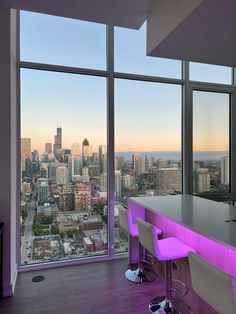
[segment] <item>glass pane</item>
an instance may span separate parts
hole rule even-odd
[[[212,92],[194,91],[193,94],[193,165],[194,193],[200,196],[216,200],[223,201],[227,200],[228,196],[227,195],[230,189],[230,179],[229,144],[229,106],[230,98],[229,94]]]
[[[102,157],[99,153],[99,146],[106,147],[106,78],[34,70],[22,69],[21,74],[21,172],[22,176],[21,189],[21,257],[22,264],[37,263],[107,254],[107,198],[100,181],[101,163],[106,166],[106,148]]]
[[[181,61],[160,58],[154,57],[150,57],[146,55],[146,24],[144,24],[139,31],[116,27],[115,30],[115,71],[120,72],[148,75],[164,77],[173,78],[181,78]]]
[[[181,86],[177,85],[164,84],[125,80],[117,79],[115,82],[115,154],[116,206],[115,216],[116,238],[116,252],[120,252],[127,248],[124,243],[125,235],[123,230],[119,229],[118,220],[118,207],[127,205],[128,197],[135,196],[171,195],[181,193],[182,180],[181,167]]]
[[[101,24],[54,16],[50,15],[21,11],[20,18],[20,55],[22,61],[40,62],[40,63],[97,69],[106,69],[106,26]]]
[[[190,65],[190,80],[197,81],[199,81],[213,83],[232,84],[232,69],[229,67],[214,65],[204,64],[191,62]]]

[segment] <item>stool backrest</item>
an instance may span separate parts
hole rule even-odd
[[[198,295],[218,312],[221,314],[236,314],[236,289],[236,279],[235,279],[226,273],[221,270],[210,264],[198,255],[194,253],[190,252],[188,254],[190,266],[192,285],[194,290]]]
[[[123,207],[119,207],[118,209],[119,213],[119,226],[128,233],[129,233],[128,218],[128,211],[127,209]]]
[[[140,218],[136,218],[137,223],[138,227],[139,241],[143,247],[149,251],[153,256],[157,258],[158,250],[158,233],[159,235],[158,229],[153,225],[147,222]]]

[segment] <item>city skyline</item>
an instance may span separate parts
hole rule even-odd
[[[53,124],[60,123],[64,129],[64,139],[63,146],[67,147],[74,142],[80,142],[87,136],[96,148],[99,144],[106,145],[106,114],[107,110],[106,77],[95,77],[87,75],[69,74],[39,70],[21,69],[21,138],[32,137],[32,146],[42,150],[45,142],[53,142]],[[133,81],[121,79],[115,79],[115,139],[116,151],[181,151],[181,108],[182,104],[181,85]],[[106,36],[105,25],[22,11],[21,16],[21,60],[106,70]],[[115,71],[145,74],[176,78],[181,78],[181,61],[147,57],[145,52],[145,25],[138,31],[115,28]],[[228,131],[229,123],[225,108],[221,103],[225,94],[210,93],[211,97],[199,93],[194,96],[195,102],[204,105],[203,115],[209,118],[214,111],[213,119],[208,119],[207,123],[198,119],[197,131],[199,136],[194,148],[198,151],[215,150],[228,150],[229,142],[225,135]],[[228,81],[228,68],[208,65],[202,65],[192,64],[193,71],[200,77],[204,77],[204,73],[210,78],[220,82]],[[61,33],[68,42],[61,46]],[[211,131],[215,135],[209,139],[206,135]],[[216,128],[216,121],[221,121],[221,128]],[[205,73],[204,66],[208,67]],[[55,50],[61,52],[55,54]]]

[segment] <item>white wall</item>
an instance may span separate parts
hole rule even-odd
[[[175,1],[171,0],[156,0],[154,4],[148,13],[147,18],[147,54],[151,54],[152,50],[161,42],[187,17],[203,0],[179,0]]]

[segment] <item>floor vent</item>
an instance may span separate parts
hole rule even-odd
[[[45,279],[44,276],[36,276],[32,278],[32,281],[35,282],[40,282],[44,280]]]

